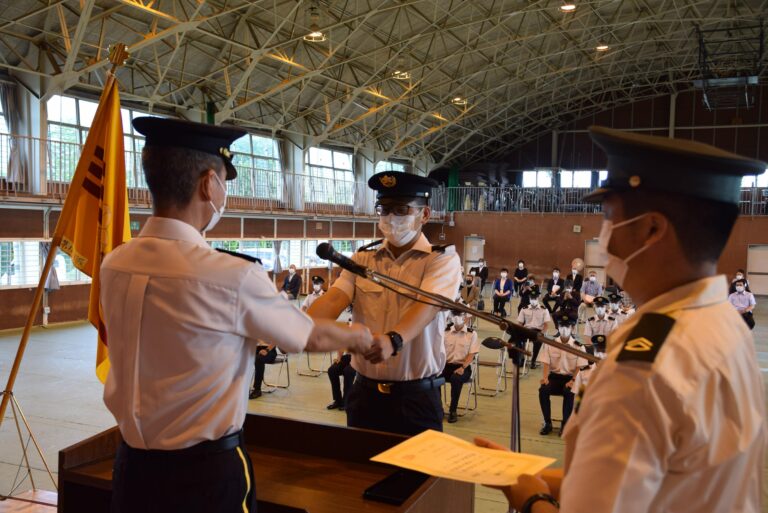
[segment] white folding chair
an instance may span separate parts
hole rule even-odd
[[[506,371],[507,355],[507,349],[503,348],[499,350],[499,355],[497,361],[486,361],[480,360],[478,364],[478,394],[489,397],[494,397],[507,389],[507,375]],[[495,369],[496,377],[496,383],[494,388],[483,387],[480,383],[480,376],[479,367],[491,367]],[[480,392],[480,390],[494,391],[492,394]]]
[[[323,374],[327,372],[327,368],[330,366],[333,361],[333,353],[326,353],[323,355],[322,364],[324,368],[317,369],[312,367],[311,356],[309,352],[305,352],[306,356],[307,364],[307,369],[298,369],[297,374],[301,376],[318,377]],[[326,363],[326,358],[327,360],[327,366]]]

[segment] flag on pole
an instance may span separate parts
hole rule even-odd
[[[119,94],[116,80],[110,77],[110,82],[104,90],[92,125],[90,129],[54,234],[54,240],[60,239],[60,248],[70,256],[75,267],[92,278],[90,291],[88,319],[98,331],[96,373],[101,382],[105,383],[109,368],[107,337],[100,305],[100,266],[105,255],[130,238],[130,227],[127,196],[124,146]]]

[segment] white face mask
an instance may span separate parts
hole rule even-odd
[[[612,311],[614,312],[618,312],[620,307],[618,303],[612,303],[610,306]]]
[[[505,279],[505,277],[506,279],[508,274],[505,272],[501,272],[503,273],[500,273],[501,278]]]
[[[552,274],[554,279],[558,279],[559,277],[559,272],[553,272],[553,274]]]
[[[594,276],[590,276],[589,279],[590,282],[594,282],[596,281],[596,277]]]
[[[742,286],[736,286],[736,291],[739,292],[744,292],[745,288]]]
[[[538,306],[538,299],[535,299],[531,298],[530,301],[530,305],[536,307],[534,306]]]
[[[524,270],[524,264],[518,264],[518,268],[522,270],[523,268]]]
[[[381,216],[379,220],[378,226],[388,242],[395,247],[400,247],[404,246],[410,242],[417,236],[420,231],[421,227],[416,221],[416,215],[398,216],[391,214],[386,216]]]
[[[572,273],[574,276],[578,274],[578,270],[576,269],[572,269]]]
[[[295,268],[289,268],[289,274],[291,275],[295,274]]]
[[[454,327],[457,331],[462,329],[464,324],[464,318],[461,316],[454,316],[452,320]]]
[[[567,326],[560,326],[559,329],[560,337],[564,340],[570,339],[572,328]]]
[[[211,231],[216,225],[224,214],[227,197],[227,190],[225,186],[221,181],[216,173],[214,173],[214,177],[224,191],[224,199],[222,204],[220,208],[218,208],[214,205],[212,200],[209,202],[214,211],[212,216],[207,225],[204,227],[203,232]]]
[[[322,288],[323,287],[319,284],[315,284],[314,283],[313,288],[315,292],[319,292]]]
[[[603,317],[605,314],[605,307],[596,307],[595,310],[596,314],[600,317]]]
[[[607,262],[605,268],[606,274],[612,278],[621,287],[623,287],[629,270],[629,262],[638,255],[649,248],[651,245],[645,245],[641,247],[624,259],[618,257],[609,253],[608,248],[612,234],[614,229],[627,225],[640,219],[649,214],[642,214],[616,224],[604,219],[598,239],[598,251],[603,254]]]
[[[474,277],[476,274],[476,273],[477,272],[473,271],[469,274]]]
[[[736,280],[740,280],[743,279],[743,275],[739,274],[736,275]]]

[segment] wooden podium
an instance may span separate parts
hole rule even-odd
[[[244,435],[253,464],[259,513],[396,513],[474,512],[474,484],[431,477],[400,507],[362,499],[364,490],[395,471],[394,467],[371,462],[369,458],[405,440],[401,435],[304,422],[268,416],[248,414],[244,426]],[[116,427],[60,451],[58,511],[62,513],[109,513],[113,460],[122,436]]]

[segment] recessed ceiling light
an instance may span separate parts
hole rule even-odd
[[[597,51],[602,52],[607,51],[609,48],[609,46],[604,44],[600,44],[602,45],[598,45],[596,48]]]
[[[572,12],[576,9],[576,5],[567,1],[560,6],[560,10],[563,12]]]
[[[456,96],[450,101],[455,105],[460,106],[464,106],[468,103],[467,99],[461,96]]]
[[[319,27],[314,23],[310,28],[310,32],[302,38],[308,42],[321,42],[326,41],[327,38],[323,32],[319,30]]]
[[[407,80],[411,78],[411,76],[409,72],[404,70],[396,70],[392,72],[392,78],[399,80]]]

